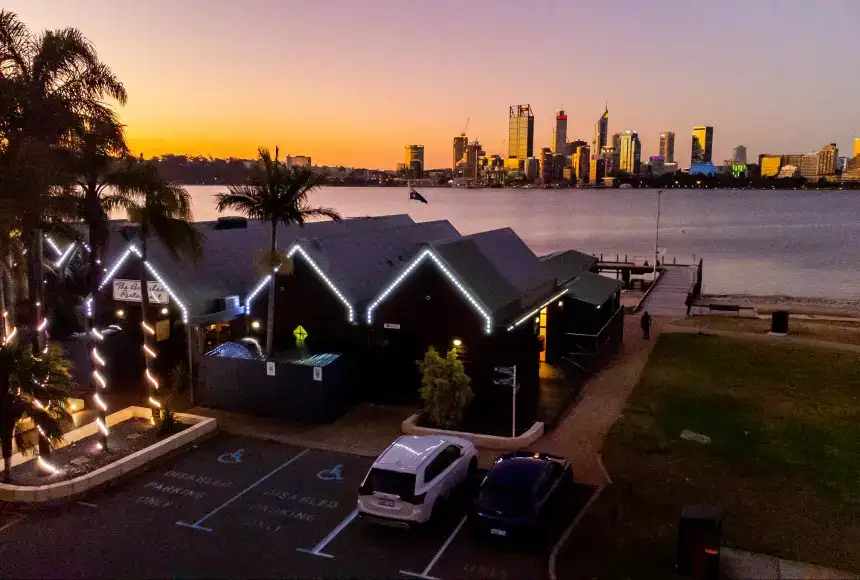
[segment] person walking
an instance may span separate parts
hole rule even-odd
[[[688,293],[685,300],[686,310],[686,315],[690,317],[691,308],[694,303],[694,298],[692,293],[688,291]]]
[[[644,340],[650,340],[651,317],[647,311],[645,311],[642,316],[640,322],[641,327],[643,331]]]

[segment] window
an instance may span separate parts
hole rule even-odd
[[[461,453],[460,447],[454,445],[450,445],[441,451],[428,465],[425,471],[424,478],[424,483],[429,483],[435,479],[460,457]]]
[[[375,468],[371,469],[369,480],[373,491],[387,494],[396,495],[402,498],[411,497],[415,491],[416,478],[415,474],[404,473],[384,469]]]
[[[553,462],[551,462],[541,475],[536,488],[536,498],[541,501],[551,490],[562,474],[563,468],[561,464]]]

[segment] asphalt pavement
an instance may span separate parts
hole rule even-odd
[[[234,436],[220,435],[129,480],[82,501],[45,509],[24,511],[7,505],[0,516],[0,576],[20,578],[98,578],[301,577],[384,577],[524,579],[546,577],[548,552],[594,489],[578,485],[568,506],[558,510],[545,542],[491,542],[475,538],[465,520],[468,493],[441,512],[438,519],[421,530],[406,531],[377,525],[355,518],[357,488],[372,462],[371,458]]]

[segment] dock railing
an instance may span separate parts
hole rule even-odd
[[[624,308],[620,307],[596,334],[567,333],[569,350],[568,354],[563,358],[568,362],[581,369],[590,372],[595,372],[601,369],[611,356],[615,354],[623,341],[624,323]]]

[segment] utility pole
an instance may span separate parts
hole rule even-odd
[[[657,277],[657,266],[659,247],[659,226],[660,222],[661,202],[661,195],[664,190],[658,190],[658,203],[657,210],[656,227],[655,250],[655,257],[653,266],[654,268],[654,278],[653,276],[654,283],[656,283]]]

